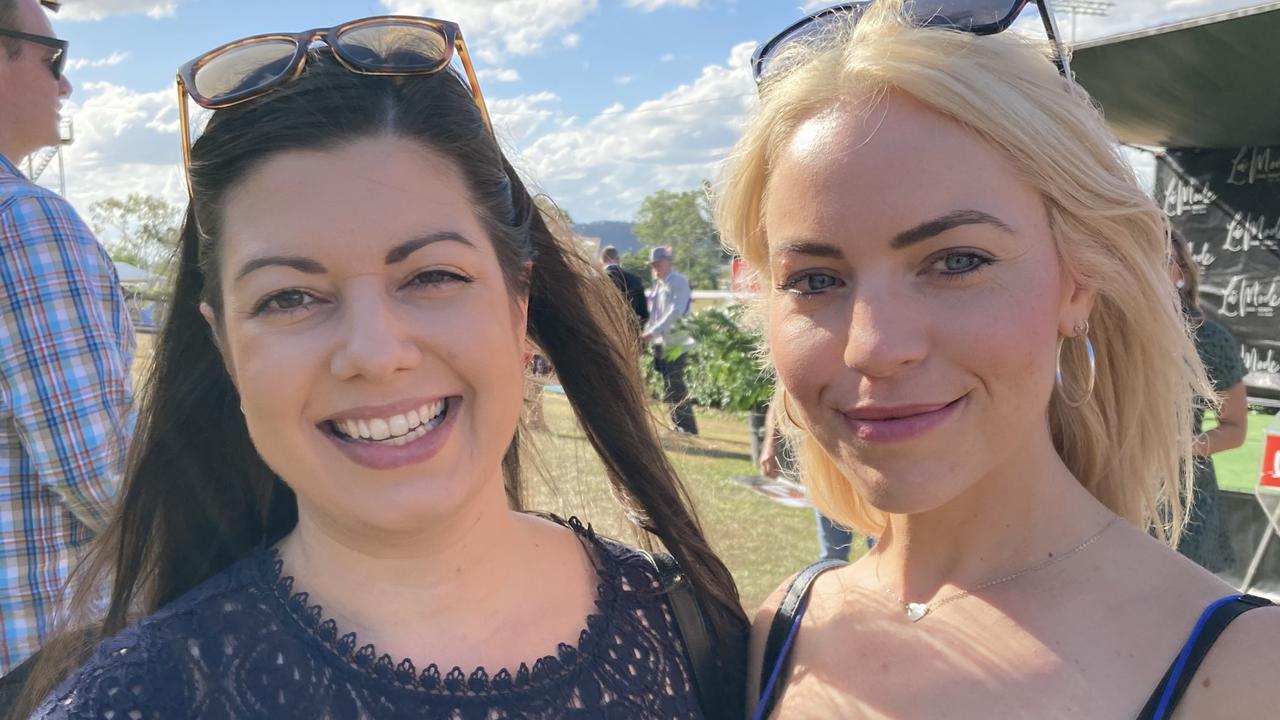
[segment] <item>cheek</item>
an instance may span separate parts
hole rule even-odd
[[[789,300],[771,300],[768,316],[768,338],[775,367],[781,381],[791,394],[801,401],[806,401],[817,396],[822,388],[834,380],[843,369],[842,350],[847,332],[847,322],[840,328],[838,323],[824,321],[817,316],[797,312]]]
[[[1055,359],[1059,306],[1057,294],[1059,283],[1050,273],[1034,273],[1000,285],[997,291],[977,294],[965,302],[957,302],[938,306],[939,322],[935,325],[948,360],[966,368],[993,397],[1016,396],[1030,409],[1039,403],[1026,402],[1031,398],[1040,395],[1052,380]]]

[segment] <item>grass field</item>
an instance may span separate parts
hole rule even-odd
[[[1248,435],[1245,443],[1239,448],[1218,454],[1213,456],[1219,486],[1223,489],[1251,492],[1255,489],[1259,474],[1264,440],[1265,428],[1276,416],[1262,413],[1250,412],[1248,423]]]

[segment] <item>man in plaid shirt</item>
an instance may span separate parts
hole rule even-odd
[[[0,673],[6,673],[36,651],[53,626],[66,581],[84,546],[104,527],[119,483],[125,447],[132,428],[130,369],[134,347],[133,333],[112,261],[68,203],[55,194],[27,180],[14,165],[27,154],[59,141],[58,108],[72,88],[61,74],[63,51],[38,0],[0,0],[0,511]]]

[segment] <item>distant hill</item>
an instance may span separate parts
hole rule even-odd
[[[575,233],[584,237],[599,238],[601,247],[613,245],[623,254],[641,249],[641,244],[632,232],[633,223],[618,221],[598,221],[587,223],[575,223],[572,227]]]

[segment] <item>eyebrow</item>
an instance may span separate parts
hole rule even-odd
[[[957,210],[920,224],[915,227],[895,235],[891,243],[892,249],[901,249],[923,241],[960,226],[976,224],[988,224],[1010,233],[1014,232],[1009,225],[993,215],[975,210]],[[781,246],[780,252],[784,254],[795,254],[821,258],[842,259],[844,254],[838,245],[822,242],[805,240],[788,243]]]
[[[249,260],[243,264],[234,279],[238,281],[254,271],[268,267],[279,266],[291,268],[307,274],[318,275],[327,272],[325,266],[316,260],[302,256],[264,256]],[[419,249],[438,242],[450,241],[476,248],[476,244],[460,233],[453,231],[439,231],[420,236],[399,244],[387,252],[384,261],[385,265],[393,265],[402,262]]]
[[[1008,233],[1014,232],[1010,226],[995,216],[976,210],[967,209],[954,211],[920,224],[915,227],[897,234],[890,243],[893,249],[901,249],[920,242],[960,226],[978,224],[988,224]]]

